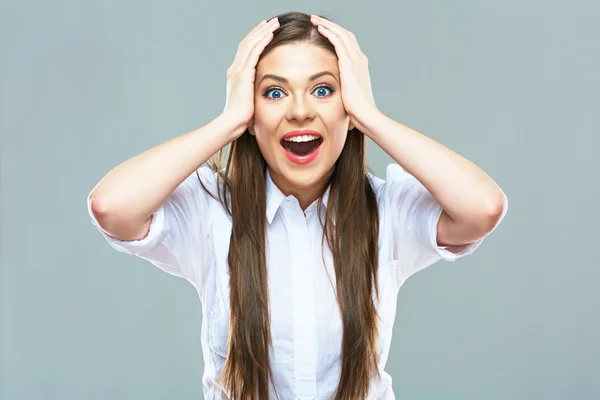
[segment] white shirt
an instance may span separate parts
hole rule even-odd
[[[327,242],[321,247],[322,228],[318,219],[316,201],[303,212],[296,197],[283,195],[266,172],[267,264],[273,347],[271,362],[279,399],[330,399],[339,383],[342,328],[339,309],[334,297],[335,275],[331,254]],[[154,214],[147,237],[141,240],[121,241],[110,236],[99,226],[88,201],[88,210],[93,222],[114,249],[148,260],[166,272],[187,279],[198,291],[202,308],[201,342],[205,367],[202,381],[205,400],[226,399],[216,379],[224,365],[227,349],[229,310],[229,276],[227,259],[232,222],[221,204],[204,192],[194,172],[176,189]],[[397,295],[400,287],[410,276],[441,259],[452,261],[472,253],[483,240],[450,249],[437,246],[436,231],[442,208],[419,181],[395,163],[387,166],[385,181],[372,175],[380,219],[379,250],[379,269],[380,301],[375,303],[382,322],[379,328],[378,350],[381,379],[375,378],[371,383],[367,400],[395,400],[391,376],[384,371],[390,347],[395,317]],[[206,187],[216,194],[216,175],[205,165],[198,170]],[[323,195],[323,205],[320,212],[324,213],[330,188]],[[277,398],[270,382],[270,399]],[[323,250],[325,255],[325,265],[321,256]]]

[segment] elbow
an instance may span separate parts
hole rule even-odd
[[[496,200],[488,207],[488,211],[486,214],[485,223],[485,227],[487,232],[491,232],[500,222],[503,218],[506,213],[507,209],[507,197],[501,190],[500,193]]]
[[[149,224],[133,222],[129,219],[123,217],[108,205],[106,201],[90,195],[88,198],[88,208],[94,222],[100,229],[108,235],[116,239],[125,241],[134,240],[142,240],[146,235]]]
[[[105,215],[107,210],[105,206],[105,203],[98,198],[93,195],[93,193],[88,196],[88,206],[89,208],[94,214],[97,217],[104,215]]]
[[[91,194],[88,197],[88,209],[91,216],[93,220],[95,225],[98,225],[101,230],[114,237],[114,230],[109,228],[110,223],[110,219],[114,219],[109,212],[105,202]]]
[[[131,240],[132,235],[137,236],[138,232],[133,232],[128,228],[128,224],[125,224],[123,219],[118,214],[111,210],[110,206],[102,199],[89,194],[88,199],[88,208],[95,225],[96,225],[106,234],[116,239],[123,240]]]

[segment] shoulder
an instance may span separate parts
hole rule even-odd
[[[193,172],[186,180],[190,180],[194,182],[195,185],[200,186],[200,181],[208,188],[210,187],[211,189],[216,186],[218,178],[217,172],[212,169],[212,168],[205,164]]]
[[[208,165],[204,165],[193,171],[181,184],[176,190],[188,194],[196,196],[207,196],[211,197],[209,193],[215,195],[213,196],[218,197],[218,176],[216,172],[211,169]]]
[[[226,185],[225,179],[231,179],[231,174],[225,178],[225,169],[221,169],[220,174],[211,166],[204,164],[190,175],[183,183],[192,192],[195,199],[206,207],[206,203],[211,204],[215,211],[218,210],[226,212],[225,203],[223,200],[223,192]],[[229,208],[231,208],[231,193],[227,189],[225,195]]]
[[[393,192],[397,192],[402,189],[406,189],[412,185],[419,183],[412,175],[407,172],[399,165],[395,163],[389,163],[386,168],[383,179],[370,172],[367,173],[371,183],[371,185],[377,197],[377,201],[381,201],[387,195],[389,195]]]

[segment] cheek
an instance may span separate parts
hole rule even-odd
[[[340,105],[335,107],[330,108],[327,113],[322,114],[323,121],[325,122],[328,132],[330,132],[332,136],[332,148],[341,151],[344,145],[348,131],[350,118],[343,107]]]
[[[280,122],[281,118],[281,113],[276,108],[272,107],[264,107],[260,105],[256,105],[254,115],[254,126],[257,133],[267,134],[276,130],[277,126]]]
[[[337,158],[341,153],[345,144],[345,143],[347,136],[347,132],[340,132],[334,136],[331,145],[331,151],[330,149],[331,154]]]
[[[348,125],[350,118],[345,109],[341,101],[333,103],[328,107],[324,109],[320,112],[320,116],[327,125],[332,127],[332,130],[337,130],[342,125]]]
[[[265,125],[261,120],[257,120],[259,121],[255,121],[255,137],[259,148],[263,156],[267,162],[272,165],[275,159],[275,156],[279,145],[274,138],[274,134],[275,130],[270,126]]]

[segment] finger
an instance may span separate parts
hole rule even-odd
[[[247,50],[247,56],[245,57],[244,66],[252,66],[256,65],[256,62],[252,63],[250,59],[251,55],[258,51],[259,56],[262,51],[268,42],[272,39],[274,30],[279,29],[279,24],[277,20],[269,26],[264,29],[261,33],[256,35],[248,45]]]
[[[257,32],[269,21],[265,20],[262,20],[262,21],[251,29],[247,34],[241,42],[240,40],[240,46],[238,47],[241,47],[241,43],[245,42],[248,38],[252,37]]]
[[[244,66],[246,68],[254,68],[257,64],[261,54],[270,41],[272,40],[273,36],[273,32],[271,31],[261,40],[257,42],[250,53]]]
[[[245,65],[248,55],[252,50],[256,43],[264,39],[265,35],[267,35],[279,26],[278,20],[276,17],[271,20],[262,26],[252,35],[243,40],[238,51],[239,53],[239,61],[240,65]]]
[[[247,38],[256,32],[269,21],[265,20],[262,20],[259,24],[252,28],[252,30],[250,30],[246,36]]]
[[[360,56],[360,49],[358,44],[353,33],[347,30],[335,23],[326,19],[315,16],[312,18],[320,25],[324,27],[328,30],[333,33],[341,39],[345,46],[349,54],[356,56]]]
[[[258,36],[261,36],[262,33],[270,29],[274,24],[278,24],[278,20],[277,17],[276,17],[257,27],[256,31],[253,32],[246,37],[243,42],[248,43],[250,42]]]
[[[279,23],[276,17],[274,19],[263,25],[259,30],[252,38],[248,38],[240,47],[236,55],[235,61],[236,65],[243,66],[247,65],[248,58],[253,49],[257,44],[261,42],[275,30],[279,27]]]
[[[317,28],[320,33],[328,39],[333,45],[337,53],[338,57],[344,57],[351,58],[350,54],[345,44],[340,37],[339,37],[334,33],[322,25],[319,25]]]
[[[333,33],[341,39],[345,46],[349,54],[355,57],[359,57],[361,53],[358,43],[354,34],[331,21],[316,16],[312,18],[317,24],[324,27],[328,30]]]
[[[259,24],[254,27],[250,32],[251,33],[256,31],[262,26],[266,23],[267,23],[267,20],[262,20]]]

